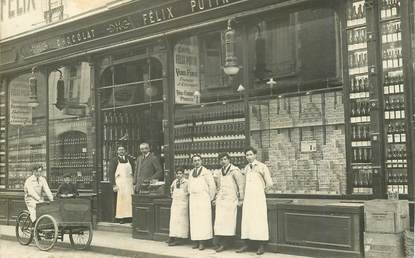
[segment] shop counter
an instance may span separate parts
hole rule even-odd
[[[335,256],[348,257],[363,257],[363,234],[364,230],[363,219],[363,202],[343,202],[336,200],[311,200],[277,199],[269,198],[268,203],[268,214],[270,237],[268,244],[268,250],[274,252],[300,254],[321,257],[331,257]],[[162,241],[168,238],[171,200],[169,197],[133,195],[133,237],[136,238]],[[239,208],[238,213],[237,239],[239,239],[241,213]],[[241,241],[236,241],[237,246]]]

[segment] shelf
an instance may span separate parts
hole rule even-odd
[[[371,147],[371,141],[352,141],[351,144],[352,147]]]
[[[49,168],[54,169],[87,169],[95,167],[93,166],[80,167],[68,166],[52,166]]]
[[[369,98],[369,92],[353,92],[355,93],[350,93],[349,96],[350,99],[356,99],[365,98]]]
[[[401,67],[389,67],[391,68],[382,67],[384,72],[399,71],[403,71],[403,68]]]
[[[363,66],[365,67],[359,67],[349,68],[349,75],[357,75],[368,74],[368,66]]]
[[[348,51],[351,52],[359,50],[367,49],[367,43],[365,42],[363,43],[356,43],[348,45]]]
[[[370,166],[371,168],[372,164],[371,162],[364,163],[360,162],[362,163],[354,162],[352,162],[351,165],[354,166]]]
[[[370,116],[361,116],[357,117],[350,117],[350,122],[353,123],[370,123]]]
[[[380,19],[379,21],[380,23],[384,23],[394,21],[398,21],[402,18],[399,16],[395,16],[391,17],[385,17]]]
[[[347,24],[346,27],[348,29],[353,29],[366,26],[366,18],[361,18],[359,19],[347,20],[346,23]]]

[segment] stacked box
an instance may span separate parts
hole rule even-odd
[[[409,208],[407,200],[373,200],[365,202],[365,257],[380,258],[387,257],[404,258],[404,251],[403,232],[409,228]]]
[[[409,205],[407,200],[373,200],[365,202],[365,219],[366,225],[365,231],[375,233],[401,233],[409,229]]]
[[[397,234],[393,234],[375,233],[365,232],[364,236],[365,254],[366,258],[404,258],[403,245],[403,237],[401,233]]]
[[[404,236],[405,250],[405,254],[407,258],[414,257],[414,232],[411,232],[410,230],[406,230]]]

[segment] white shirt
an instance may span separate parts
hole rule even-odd
[[[43,200],[42,193],[43,192],[45,193],[50,201],[53,201],[53,196],[51,191],[45,178],[41,176],[38,178],[34,175],[33,175],[26,179],[24,186],[25,197],[26,199],[31,198],[38,202]]]

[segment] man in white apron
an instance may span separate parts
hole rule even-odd
[[[176,172],[176,179],[172,183],[170,188],[172,199],[170,220],[169,229],[169,246],[173,246],[178,244],[179,239],[184,239],[188,238],[189,234],[189,199],[188,184],[188,180],[183,177],[183,170],[179,168]]]
[[[44,198],[42,193],[45,193],[49,200],[49,201],[53,201],[53,196],[51,191],[45,178],[41,174],[43,170],[43,166],[36,166],[33,171],[33,175],[26,179],[24,186],[25,198],[25,202],[29,212],[32,222],[35,222],[36,218],[36,207],[37,203],[43,202]]]
[[[230,163],[230,156],[226,153],[219,154],[219,159],[222,166],[218,182],[218,192],[215,203],[216,207],[214,229],[215,236],[218,238],[219,246],[216,250],[216,252],[222,252],[229,246],[229,242],[236,233],[237,215],[237,209],[238,205],[242,205],[244,186],[244,179],[238,167],[237,167]]]
[[[269,171],[266,165],[256,160],[256,155],[257,151],[253,148],[249,148],[245,150],[246,159],[249,163],[245,169],[245,188],[242,214],[241,239],[245,240],[245,245],[236,252],[243,252],[248,250],[248,241],[256,242],[258,245],[257,254],[260,255],[264,253],[264,243],[269,240],[269,234],[267,214],[267,206],[265,193],[266,189],[272,186],[273,182]]]
[[[190,172],[188,185],[190,194],[189,198],[190,226],[191,240],[195,241],[194,249],[199,248],[199,250],[204,250],[204,241],[211,239],[213,237],[212,222],[212,216],[211,203],[214,199],[216,192],[216,188],[213,176],[209,170],[202,166],[201,156],[195,154],[192,158],[194,169]]]
[[[134,161],[132,156],[127,155],[124,145],[117,148],[117,157],[112,159],[110,163],[110,170],[109,172],[110,180],[113,185],[113,190],[117,193],[115,218],[122,224],[131,221],[132,215],[132,194],[134,193],[133,182]]]

